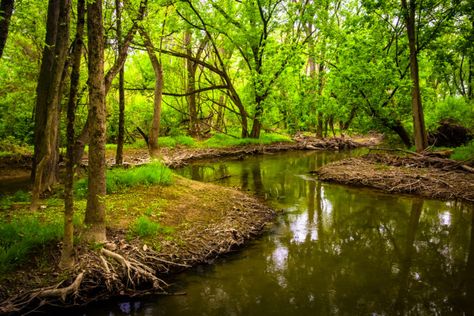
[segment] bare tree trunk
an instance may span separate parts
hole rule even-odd
[[[79,85],[81,60],[83,44],[83,38],[85,22],[85,0],[78,0],[77,7],[77,13],[76,34],[72,54],[72,68],[71,73],[69,98],[67,108],[67,139],[66,162],[65,187],[64,196],[65,203],[64,220],[64,234],[61,260],[59,266],[64,269],[71,268],[74,264],[73,247],[74,225],[73,227],[74,205],[73,194],[74,172],[74,151],[75,129],[75,113],[77,105],[77,98]]]
[[[119,118],[118,127],[117,146],[115,164],[118,165],[123,165],[123,148],[124,144],[125,124],[125,105],[124,82],[124,67],[121,67],[119,74]],[[116,32],[118,44],[118,53],[119,55],[122,48],[122,15],[121,0],[116,0],[115,2],[116,8],[117,30]]]
[[[416,4],[416,0],[410,0],[408,7],[407,0],[402,0],[402,8],[404,13],[409,44],[410,58],[410,67],[412,82],[412,105],[414,128],[415,144],[417,152],[422,152],[427,146],[427,136],[425,127],[419,80],[419,73],[417,55],[416,33],[415,24]]]
[[[105,174],[106,170],[105,157],[106,127],[105,87],[104,82],[104,44],[103,29],[102,0],[95,0],[93,1],[88,1],[87,8],[88,46],[89,96],[89,130],[90,140],[88,158],[89,156],[88,181],[88,192],[85,222],[87,228],[85,239],[89,241],[100,242],[106,240],[105,214],[105,201],[106,189]]]
[[[161,114],[161,108],[163,89],[163,74],[162,65],[156,56],[154,47],[148,35],[143,29],[139,29],[140,33],[144,41],[145,46],[152,65],[154,70],[155,76],[154,101],[154,111],[153,115],[152,124],[149,134],[148,143],[149,153],[152,158],[158,158],[159,154],[158,140],[160,124]]]
[[[9,26],[14,7],[14,0],[2,0],[0,4],[0,59],[1,59],[7,39],[9,30]]]
[[[141,0],[140,5],[137,17],[133,25],[125,37],[122,44],[121,49],[117,58],[115,62],[112,66],[108,71],[104,78],[104,84],[105,96],[107,96],[112,84],[113,80],[123,67],[125,63],[128,53],[128,49],[136,31],[138,26],[138,22],[142,20],[143,18],[146,7],[146,0]],[[75,145],[75,163],[79,164],[83,154],[85,145],[89,142],[89,126],[90,118],[89,114],[87,120]]]
[[[194,92],[195,90],[195,78],[197,66],[196,63],[189,59],[186,59],[187,76],[187,80],[186,93],[188,94],[187,98],[189,110],[189,129],[190,135],[194,137],[198,136],[200,132],[199,129],[198,119],[197,115],[196,96]],[[184,42],[186,49],[186,54],[192,57],[192,34],[190,30],[185,31],[185,37]]]
[[[34,210],[38,209],[40,194],[42,193],[57,181],[59,152],[58,154],[58,143],[60,96],[64,67],[66,62],[67,52],[69,41],[69,28],[71,0],[49,0],[46,43],[44,50],[37,90],[37,95],[35,125],[35,150],[32,177],[34,181],[33,186],[31,209]],[[51,47],[48,43],[52,43]]]

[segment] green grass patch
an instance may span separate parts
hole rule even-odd
[[[6,210],[10,208],[14,203],[29,203],[30,201],[30,195],[29,193],[25,191],[19,190],[20,191],[16,191],[13,195],[8,195],[4,196],[0,195],[0,210]]]
[[[454,152],[451,154],[450,158],[455,160],[462,161],[473,160],[474,158],[474,140],[467,144],[467,145],[454,148]]]
[[[159,185],[168,185],[172,183],[172,173],[170,169],[158,162],[154,162],[145,165],[128,169],[116,169],[108,170],[106,174],[106,187],[107,193],[115,193],[125,188],[140,185],[150,185],[154,184]],[[79,180],[75,184],[75,192],[77,197],[82,198],[86,196],[87,192],[87,185],[88,183],[87,178]]]
[[[170,227],[165,227],[156,222],[152,220],[147,216],[144,215],[137,218],[131,225],[130,229],[130,233],[132,236],[136,236],[144,238],[144,237],[148,237],[156,235],[160,233],[170,234],[175,230]]]
[[[291,138],[288,136],[277,134],[262,134],[259,139],[249,138],[235,138],[228,135],[222,134],[215,134],[201,144],[205,147],[216,148],[237,146],[252,145],[263,145],[275,143],[280,142],[292,142]]]
[[[197,144],[195,140],[192,137],[183,135],[178,135],[180,136],[173,136],[175,137],[169,136],[159,137],[158,140],[158,145],[161,147],[174,147],[178,146],[195,147]]]
[[[9,271],[15,266],[24,262],[29,259],[30,252],[36,248],[43,246],[53,241],[59,241],[63,234],[63,221],[62,217],[58,216],[54,219],[45,219],[40,217],[40,214],[31,214],[16,218],[10,221],[0,220],[0,273],[4,273]]]

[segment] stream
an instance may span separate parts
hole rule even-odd
[[[287,152],[214,162],[198,162],[176,171],[186,177],[238,188],[265,199],[270,206],[282,213],[268,232],[247,247],[207,265],[199,266],[179,275],[173,281],[172,291],[183,295],[117,299],[90,305],[78,314],[83,315],[390,315],[396,314],[429,315],[472,315],[474,298],[474,237],[471,233],[474,221],[472,207],[461,203],[430,200],[407,196],[381,193],[377,191],[318,182],[308,172],[332,161],[344,158],[358,152]]]

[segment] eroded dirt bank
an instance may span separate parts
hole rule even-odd
[[[313,172],[320,180],[350,185],[369,187],[392,193],[414,194],[426,197],[447,200],[459,200],[474,203],[474,173],[470,171],[470,167],[451,160],[431,157],[421,156],[402,157],[388,154],[369,154],[362,157],[346,159],[328,164]]]
[[[236,190],[215,185],[202,183],[175,176],[175,183],[168,187],[153,186],[133,188],[121,194],[108,195],[108,222],[107,227],[108,241],[104,246],[77,245],[76,265],[72,271],[60,271],[56,266],[60,256],[60,245],[52,244],[44,248],[41,252],[32,254],[32,258],[16,270],[0,278],[0,313],[21,313],[33,310],[41,306],[53,304],[63,306],[80,305],[93,301],[119,295],[138,295],[148,293],[167,293],[167,279],[169,275],[200,263],[209,263],[218,256],[232,251],[263,232],[267,223],[271,222],[275,213],[256,199]],[[145,212],[151,218],[157,218],[162,228],[157,235],[142,237],[131,237],[128,230],[131,221]]]

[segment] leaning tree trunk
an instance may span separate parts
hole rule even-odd
[[[152,43],[148,34],[142,29],[139,29],[140,33],[142,37],[155,74],[154,101],[154,111],[152,121],[152,123],[148,137],[148,145],[149,153],[152,158],[158,158],[159,154],[158,140],[159,134],[160,123],[161,115],[161,107],[163,91],[163,73],[162,66],[160,62],[156,56],[154,47]]]
[[[406,28],[409,42],[410,60],[410,68],[412,83],[412,106],[414,129],[416,152],[422,152],[427,146],[427,136],[425,127],[421,96],[419,80],[419,71],[418,67],[416,37],[415,21],[416,5],[415,0],[410,0],[408,7],[407,0],[402,0],[402,6],[405,18]]]
[[[89,98],[89,133],[90,137],[88,157],[89,158],[88,179],[88,191],[85,221],[87,228],[85,239],[89,241],[98,242],[106,240],[105,219],[105,201],[106,189],[105,174],[106,170],[105,155],[106,129],[105,84],[104,86],[104,47],[102,5],[102,0],[96,0],[94,1],[88,1],[87,8],[88,46]]]
[[[64,194],[65,206],[63,247],[61,256],[60,267],[64,269],[70,268],[74,265],[73,246],[74,227],[73,225],[74,207],[73,194],[74,172],[74,151],[75,129],[75,113],[76,109],[80,75],[81,58],[83,45],[83,37],[85,21],[85,0],[78,0],[77,7],[77,15],[76,32],[71,59],[72,59],[72,68],[70,78],[70,87],[69,98],[67,106],[67,139],[66,162],[65,187]]]
[[[14,6],[14,0],[2,0],[0,4],[0,59],[1,59],[7,39],[9,30],[9,26]]]
[[[58,149],[59,116],[60,98],[63,72],[66,61],[69,38],[69,28],[71,0],[49,0],[46,43],[44,50],[40,74],[38,81],[35,123],[35,148],[33,168],[32,172],[33,184],[31,209],[35,211],[38,207],[40,194],[42,193],[57,181],[59,155]]]

